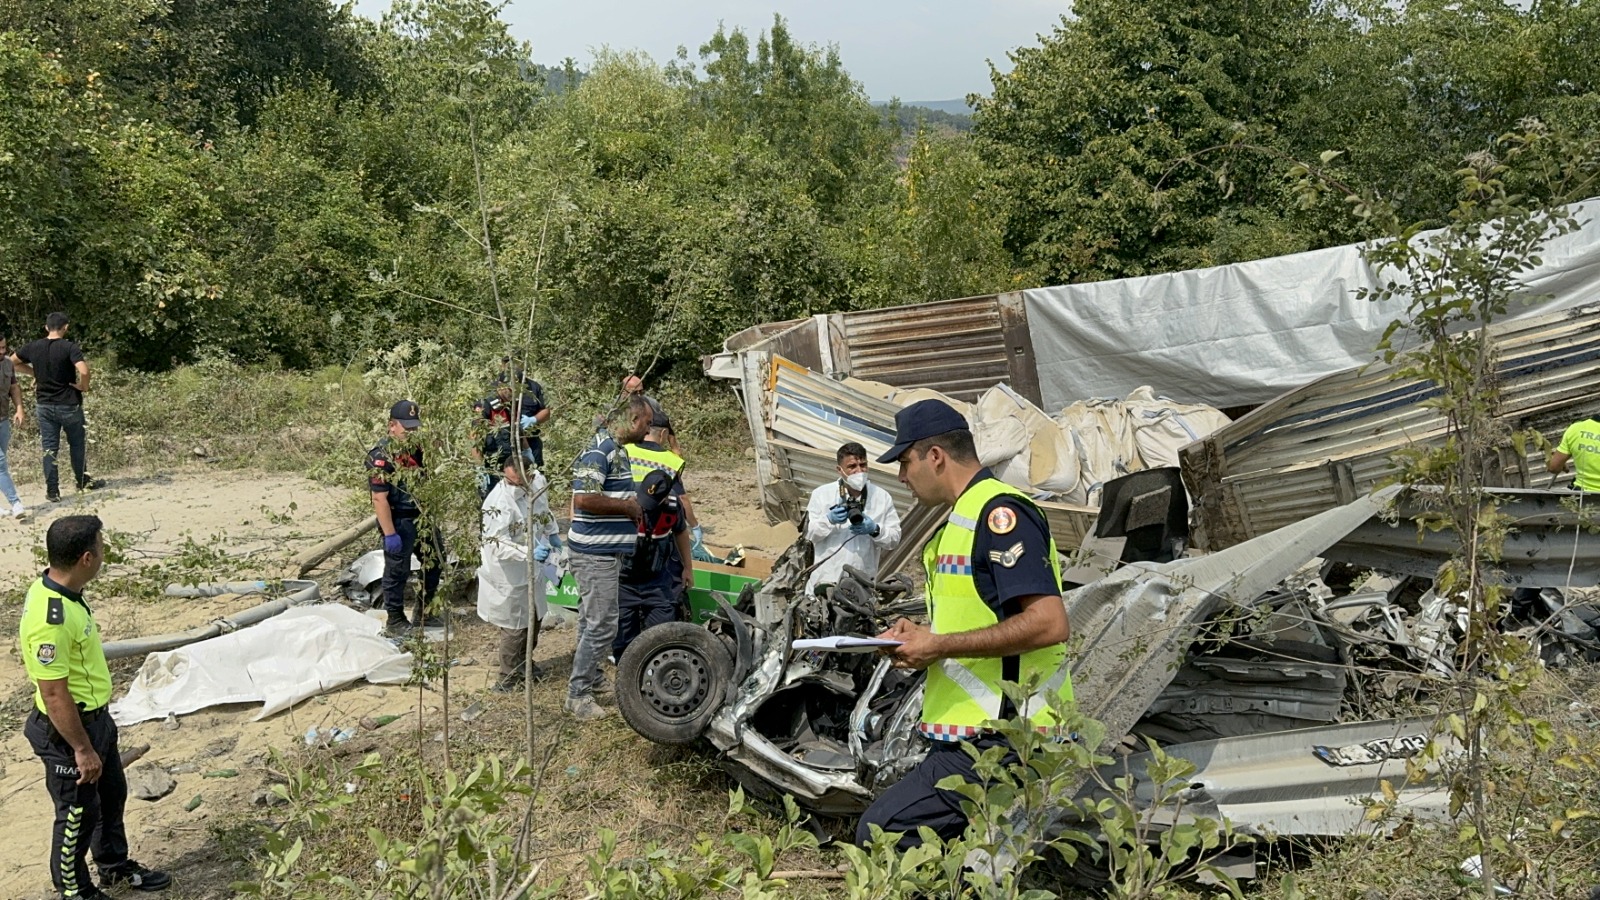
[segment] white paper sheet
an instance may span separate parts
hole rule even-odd
[[[893,640],[850,636],[831,636],[822,638],[794,640],[791,645],[795,650],[815,650],[833,652],[845,652],[864,653],[887,647],[899,646],[902,642]]]

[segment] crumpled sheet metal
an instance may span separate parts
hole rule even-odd
[[[1274,587],[1385,507],[1399,488],[1391,488],[1213,554],[1161,564],[1134,564],[1067,594],[1065,600],[1074,636],[1072,677],[1080,711],[1106,725],[1109,742],[1121,739],[1172,679],[1200,624],[1225,600],[1245,605]]]

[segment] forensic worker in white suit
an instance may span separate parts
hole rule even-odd
[[[537,471],[530,473],[531,484],[524,484],[514,456],[503,461],[504,479],[489,493],[482,506],[482,543],[478,582],[477,612],[484,621],[502,630],[498,648],[498,679],[491,689],[498,694],[519,690],[527,680],[543,678],[543,671],[529,658],[528,650],[537,644],[539,625],[547,610],[545,579],[540,571],[560,545],[559,529],[547,505],[547,479]],[[533,532],[532,566],[529,565],[529,529]]]
[[[836,451],[836,465],[840,479],[825,483],[814,490],[809,499],[806,537],[813,543],[815,567],[805,588],[808,594],[824,592],[838,582],[846,565],[853,566],[871,577],[876,577],[881,553],[897,546],[901,537],[901,523],[890,494],[881,487],[871,484],[868,475],[867,452],[861,444],[849,441]]]

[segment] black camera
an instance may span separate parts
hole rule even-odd
[[[865,504],[865,491],[859,496],[851,496],[847,491],[841,501],[846,509],[849,523],[853,525],[859,525],[863,520]]]

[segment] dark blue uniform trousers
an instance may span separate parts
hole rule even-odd
[[[73,749],[53,726],[48,717],[35,709],[25,722],[24,732],[35,753],[44,762],[46,786],[55,806],[50,867],[52,882],[63,897],[75,897],[93,890],[94,884],[86,859],[90,851],[101,868],[118,865],[129,858],[123,818],[128,787],[121,763],[117,729],[107,709],[86,717],[84,725],[91,744],[102,760],[101,776],[96,783],[77,785],[79,774]]]
[[[885,831],[903,833],[896,847],[902,851],[920,846],[922,841],[917,828],[927,826],[946,841],[960,837],[969,822],[961,806],[961,794],[936,787],[938,782],[951,775],[959,775],[968,782],[978,781],[973,762],[959,742],[932,741],[929,753],[915,768],[876,799],[859,820],[855,841],[858,846],[866,847],[871,837],[870,826],[875,824]],[[987,734],[972,741],[976,749],[1005,745],[1004,738]],[[1009,754],[1006,761],[1009,765],[1018,761],[1015,754]]]
[[[656,625],[676,620],[676,607],[673,590],[675,583],[681,583],[681,568],[675,582],[670,565],[645,583],[631,584],[624,582],[619,585],[619,624],[612,646],[613,655],[619,662],[628,645],[644,631]]]

